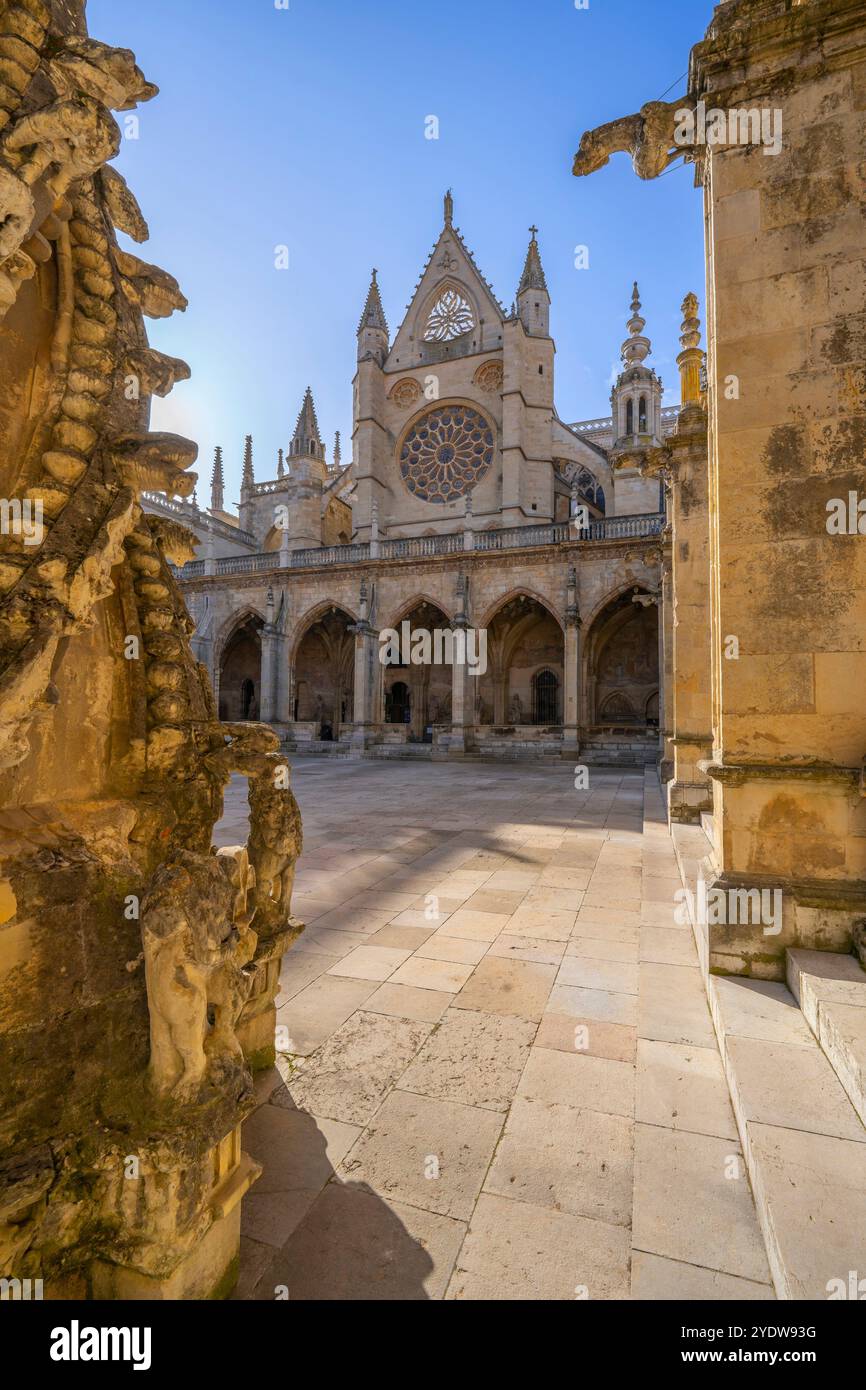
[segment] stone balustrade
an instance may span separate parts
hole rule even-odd
[[[367,561],[424,558],[457,553],[466,550],[466,534],[471,535],[473,551],[485,553],[540,546],[652,537],[660,534],[665,524],[664,514],[652,514],[593,519],[584,527],[576,527],[571,522],[498,529],[474,533],[464,531],[434,536],[408,537],[361,544],[350,544],[293,551],[286,557],[279,551],[220,558],[213,563],[214,575],[239,574],[287,568],[316,568]],[[194,579],[206,575],[205,561],[197,560],[186,565],[177,572],[182,579]]]

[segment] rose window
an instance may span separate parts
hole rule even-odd
[[[494,458],[494,435],[492,426],[478,411],[466,406],[438,406],[416,422],[404,440],[400,455],[401,475],[409,491],[421,500],[438,504],[445,504],[465,495],[486,474]]]
[[[471,307],[467,300],[454,289],[450,288],[444,291],[429,315],[424,335],[425,341],[433,343],[448,342],[469,332],[474,326],[474,319]]]

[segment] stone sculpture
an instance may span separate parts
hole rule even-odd
[[[0,743],[0,1204],[0,1277],[43,1277],[48,1297],[213,1297],[229,1292],[236,1267],[241,1199],[258,1171],[240,1150],[240,1124],[251,1103],[250,1067],[273,1055],[273,1005],[282,951],[302,926],[289,918],[292,872],[301,837],[294,798],[278,809],[257,789],[250,847],[212,853],[212,833],[229,775],[270,776],[278,742],[267,728],[219,725],[209,681],[189,649],[193,627],[170,568],[193,557],[193,539],[183,526],[142,512],[143,489],[189,498],[195,488],[195,443],[148,429],[150,394],[166,395],[190,369],[148,346],[143,320],[182,310],[187,304],[173,276],[119,248],[116,231],[144,242],[148,226],[124,179],[106,164],[121,148],[121,132],[112,111],[128,111],[157,94],[129,53],[87,36],[83,0],[0,0]],[[255,862],[270,888],[256,894]]]
[[[613,153],[624,151],[631,155],[635,173],[643,179],[655,179],[677,158],[685,152],[684,146],[675,141],[677,115],[689,105],[681,99],[671,103],[652,101],[645,104],[637,114],[621,118],[584,133],[572,167],[575,176],[590,174],[607,164]]]

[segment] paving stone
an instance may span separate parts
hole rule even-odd
[[[443,1296],[467,1228],[463,1223],[394,1201],[385,1201],[359,1184],[331,1182],[322,1192],[257,1287],[256,1298],[273,1300],[275,1288],[287,1289],[289,1301],[395,1301],[440,1300]]]
[[[489,956],[515,959],[558,966],[566,949],[565,943],[512,935],[502,933],[489,947],[486,952]]]
[[[641,966],[638,1015],[638,1036],[657,1040],[711,1047],[715,1045],[715,1036],[701,974],[698,968],[644,962]]]
[[[488,949],[487,943],[465,938],[453,937],[437,932],[423,945],[416,950],[416,959],[431,959],[473,965],[477,964],[483,957]]]
[[[763,1283],[769,1282],[769,1269],[741,1153],[734,1141],[636,1123],[633,1243],[636,1249]],[[739,1178],[729,1178],[730,1159],[739,1156]]]
[[[490,1110],[476,1108],[397,1090],[388,1097],[342,1167],[343,1175],[367,1186],[385,1199],[401,1201],[462,1220],[469,1219],[502,1128],[502,1116]]]
[[[376,982],[343,978],[324,975],[302,989],[287,1003],[278,1007],[276,1017],[277,1028],[284,1027],[288,1033],[288,1042],[284,1050],[297,1055],[306,1056],[313,1052],[358,1009],[376,988]],[[329,958],[313,956],[309,959],[324,960]]]
[[[637,1031],[635,1027],[545,1012],[537,1031],[534,1046],[569,1052],[583,1052],[592,1055],[635,1064]]]
[[[629,1298],[629,1237],[625,1228],[483,1193],[477,1205],[446,1296],[447,1300],[572,1301],[581,1296],[596,1300],[616,1300]]]
[[[386,983],[365,1001],[364,1008],[368,1011],[423,1022],[437,1023],[452,1001],[452,994],[400,984]]]
[[[635,943],[588,936],[573,936],[566,948],[565,953],[567,957],[589,958],[606,961],[618,961],[637,964],[638,958],[638,948]]]
[[[405,950],[411,953],[418,949],[433,933],[436,928],[436,924],[430,924],[424,928],[408,926],[398,926],[392,923],[380,929],[371,936],[364,939],[367,945],[373,946],[392,947]]]
[[[623,1226],[630,1226],[632,1213],[633,1162],[632,1123],[626,1117],[518,1095],[514,1102],[484,1186],[484,1191],[543,1206],[547,1206]]]
[[[644,1123],[737,1140],[737,1130],[720,1056],[716,1047],[700,1047],[642,1039],[637,1044],[636,1119]]]
[[[557,978],[557,984],[636,995],[638,991],[638,964],[614,960],[599,959],[595,957],[567,955],[561,964]]]
[[[298,995],[310,984],[326,973],[330,966],[339,960],[339,954],[324,956],[315,952],[296,952],[293,948],[285,955],[280,976],[280,987],[275,1001],[278,1008],[286,1004]]]
[[[536,1046],[532,1050],[518,1087],[518,1096],[550,1103],[557,1102],[603,1113],[634,1117],[634,1067],[630,1064],[577,1051],[567,1052]]]
[[[391,980],[392,984],[404,984],[418,988],[456,994],[461,990],[472,973],[473,967],[469,965],[423,958],[416,954],[403,964],[395,973]]]
[[[555,985],[548,1000],[545,1012],[567,1015],[582,1019],[590,1019],[632,1026],[637,1025],[638,1003],[636,996],[619,993],[560,985]]]
[[[347,1153],[361,1132],[359,1127],[313,1116],[298,1109],[286,1109],[276,1105],[265,1105],[243,1124],[243,1149],[264,1166],[262,1174],[243,1202],[242,1227],[246,1235],[271,1247],[283,1245],[334,1172],[334,1167]]]
[[[518,1016],[536,1021],[540,1020],[556,974],[556,967],[517,960],[487,956],[476,968],[456,999],[454,1007]]]
[[[516,1090],[536,1031],[534,1023],[521,1018],[481,1012],[452,1009],[430,1036],[399,1081],[400,1089],[441,1099],[503,1112],[507,1110]]]
[[[640,960],[654,963],[680,965],[695,967],[698,963],[696,947],[691,932],[672,928],[647,926],[642,926],[640,930]]]
[[[511,935],[520,935],[535,939],[554,940],[565,942],[570,938],[576,917],[576,913],[522,906],[508,919],[507,932]]]
[[[632,1299],[639,1301],[775,1301],[776,1296],[772,1285],[759,1283],[635,1250],[632,1259]]]
[[[393,973],[411,954],[409,950],[386,947],[358,947],[328,970],[328,974],[344,977],[382,982],[388,979]]]
[[[396,1083],[431,1030],[429,1024],[362,1011],[353,1014],[328,1040],[314,1056],[299,1064],[289,1089],[296,1107],[317,1115],[362,1125],[368,1123],[389,1091]]]

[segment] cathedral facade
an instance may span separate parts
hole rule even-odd
[[[671,655],[659,616],[667,537],[663,483],[641,461],[676,429],[679,408],[662,409],[662,382],[645,361],[651,351],[636,285],[608,418],[569,425],[556,412],[549,295],[534,227],[512,309],[500,304],[454,223],[451,193],[447,194],[442,228],[399,330],[391,338],[374,272],[358,330],[351,461],[343,465],[339,434],[329,461],[309,388],[290,444],[269,481],[255,479],[252,437],[247,438],[238,512],[225,509],[222,449],[216,449],[209,508],[151,493],[144,504],[152,511],[182,521],[198,538],[198,557],[178,571],[195,629],[194,648],[210,675],[222,719],[260,719],[276,727],[289,749],[374,756],[580,756],[586,761],[643,763],[666,755],[665,670]],[[471,667],[434,644],[432,656],[412,657],[414,634],[462,632],[483,640],[485,662]],[[385,658],[384,633],[402,635],[400,659]]]

